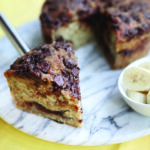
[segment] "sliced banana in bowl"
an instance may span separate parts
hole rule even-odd
[[[147,100],[147,104],[150,104],[150,91],[149,91],[146,98]]]
[[[144,115],[149,116],[150,116],[150,58],[146,57],[136,61],[125,68],[122,72],[119,78],[118,83],[118,88],[123,98],[127,104],[137,112]]]
[[[149,91],[150,89],[150,71],[145,69],[141,67],[131,67],[125,71],[123,77],[123,81],[127,89],[129,89],[135,91]]]
[[[146,93],[145,93],[134,91],[127,89],[127,91],[126,92],[128,97],[140,103],[142,103],[146,104],[147,102],[147,97]]]
[[[144,68],[150,71],[150,60],[148,61],[147,61],[143,63],[140,64],[139,67]]]

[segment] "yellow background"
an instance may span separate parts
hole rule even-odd
[[[22,132],[18,130],[6,123],[1,119],[0,120],[0,150],[142,150],[149,150],[150,148],[150,135],[136,140],[134,140],[120,144],[111,145],[103,146],[84,147],[78,146],[71,146],[60,144],[44,141],[33,137]],[[27,22],[38,18],[40,13],[41,7],[43,0],[0,0],[0,11],[4,13],[11,23],[16,27]],[[4,34],[0,27],[0,37]]]

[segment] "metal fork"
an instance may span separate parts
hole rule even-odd
[[[30,49],[28,47],[16,31],[4,15],[0,12],[0,24],[5,32],[7,36],[11,42],[14,46],[21,56],[22,56],[26,53],[30,51]]]

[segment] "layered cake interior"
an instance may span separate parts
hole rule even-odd
[[[141,0],[78,0],[46,0],[43,6],[41,15],[40,17],[42,29],[44,37],[47,42],[51,42],[61,36],[66,40],[71,41],[76,49],[88,43],[93,40],[97,40],[98,42],[103,48],[104,53],[108,56],[110,62],[113,69],[123,68],[130,63],[135,60],[146,55],[150,47],[150,2],[147,0],[139,1]]]
[[[17,107],[25,111],[33,113],[55,120],[55,121],[77,127],[82,127],[82,117],[81,98],[79,84],[79,68],[77,64],[77,60],[74,54],[71,43],[60,40],[51,44],[46,44],[42,46],[33,49],[20,58],[17,59],[4,74],[7,79],[10,89],[12,95],[15,103]]]

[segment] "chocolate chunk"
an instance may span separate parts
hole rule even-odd
[[[70,72],[66,71],[68,70],[63,70],[62,73],[65,77],[69,76]]]
[[[118,7],[119,10],[123,12],[126,12],[130,10],[131,9],[130,5],[122,5]]]
[[[134,28],[130,31],[131,33],[129,34],[136,35],[138,34],[138,30],[135,28]]]
[[[58,50],[63,47],[62,46],[60,43],[60,42],[57,42],[54,46],[56,50]]]
[[[48,16],[48,13],[45,12],[41,14],[40,17],[40,18],[42,22],[47,24],[48,23],[50,22],[48,18],[49,14]]]
[[[73,73],[74,77],[78,77],[79,75],[79,68],[73,68],[72,71],[72,75]]]
[[[45,73],[49,73],[48,72],[50,68],[50,66],[46,60],[44,60],[45,57],[51,55],[51,53],[52,53],[49,45],[44,45],[33,49],[31,53],[28,53],[24,56],[16,60],[12,66],[11,64],[11,69],[15,70],[16,73],[19,74],[26,76],[27,75],[32,75],[38,78],[41,77],[41,72]]]
[[[142,28],[138,27],[139,28],[135,28],[138,30],[138,34],[136,35],[141,36],[144,32],[144,30]]]
[[[131,49],[124,49],[120,51],[119,50],[118,54],[130,57],[133,52],[133,50]]]
[[[126,11],[135,10],[133,11],[138,12],[144,10],[148,8],[147,4],[142,2],[131,2],[131,3],[124,5],[119,6],[118,9],[123,12],[128,12]]]
[[[140,22],[140,19],[138,15],[134,13],[131,13],[130,15],[135,21]]]
[[[64,65],[69,69],[73,69],[76,65],[76,63],[73,59],[69,58],[64,58],[63,61]]]
[[[48,44],[46,45],[44,45],[40,47],[41,51],[45,54],[47,55],[45,56],[50,55],[52,54],[52,50],[50,45]]]
[[[54,17],[55,15],[54,16],[49,14],[49,12],[44,12],[40,15],[40,19],[42,23],[43,23],[49,27],[57,29],[58,28],[62,25],[68,24],[68,23],[72,21],[72,16],[73,15],[69,14],[69,12],[61,11],[63,12],[59,13],[57,17]],[[56,8],[52,8],[53,10]],[[47,10],[49,11],[52,9]]]
[[[56,49],[57,50],[64,49],[68,54],[69,56],[74,55],[74,50],[72,48],[72,44],[67,41],[64,41],[63,38],[59,37],[57,40],[57,44],[56,42],[54,46]]]
[[[34,64],[29,64],[29,70],[33,70],[34,68]]]
[[[129,24],[130,20],[129,17],[128,17],[124,15],[119,15],[118,17],[124,22],[128,24]]]
[[[51,22],[55,22],[56,21],[52,18],[50,16],[48,12],[43,12],[40,16],[40,18],[41,22],[47,25],[48,26],[50,26],[50,25],[53,26],[55,29],[55,26],[57,26],[56,22],[54,26],[54,23],[53,25],[51,25]]]
[[[46,45],[42,45],[44,46],[37,47],[32,50],[34,53],[35,54],[33,54],[35,58],[38,57],[36,58],[41,57],[42,60],[42,56],[44,59],[44,57],[49,56],[52,54],[52,51],[48,44]],[[41,56],[41,54],[42,54],[42,55]],[[38,56],[35,56],[36,55]]]
[[[144,31],[148,30],[150,27],[148,24],[142,24],[141,27]]]
[[[65,46],[67,47],[63,49],[68,53],[69,56],[74,55],[74,50],[72,49],[72,45],[69,44]]]
[[[142,24],[141,27],[134,28],[131,30],[125,30],[124,35],[126,38],[127,36],[127,41],[128,41],[137,36],[141,36],[145,31],[149,29],[149,25],[145,24]]]
[[[64,88],[64,89],[68,89],[72,92],[72,96],[76,97],[76,98],[80,99],[80,95],[79,82],[79,69],[77,66],[75,69],[74,67],[70,73],[68,70],[63,70],[62,72],[66,85]]]
[[[65,42],[63,37],[62,36],[58,36],[57,38],[56,36],[56,42]]]
[[[64,84],[63,77],[60,75],[58,75],[54,77],[54,82],[57,87],[62,87]]]
[[[144,12],[143,14],[145,18],[150,19],[150,12]]]
[[[130,5],[131,9],[137,12],[144,10],[148,8],[147,4],[143,2],[131,2]]]
[[[132,35],[130,31],[129,30],[125,30],[123,34],[126,38],[127,41],[131,40],[133,36]]]
[[[46,60],[43,60],[37,64],[37,68],[44,73],[48,73],[48,72],[50,68],[50,66]]]
[[[61,23],[58,18],[52,18],[49,14],[48,12],[43,12],[40,16],[40,18],[41,22],[48,26],[49,27],[53,28],[57,28],[62,25],[61,24]]]
[[[34,76],[40,78],[41,78],[41,72],[38,70],[31,70],[30,73]]]
[[[67,23],[72,21],[72,16],[68,13],[62,12],[64,13],[60,13],[58,16],[59,20],[59,22],[62,21],[61,23],[62,25],[66,24],[67,21]]]
[[[114,13],[113,15],[107,14],[106,19],[112,22],[112,27],[115,29],[119,29],[120,24],[118,20],[115,15]]]
[[[124,35],[127,39],[127,41],[129,41],[137,35],[139,35],[139,29],[138,28],[134,28],[131,30],[125,30]]]
[[[118,23],[114,23],[113,26],[114,29],[119,29],[120,24]]]

